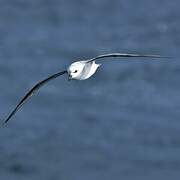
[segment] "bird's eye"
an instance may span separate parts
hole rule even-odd
[[[79,71],[75,70],[74,73],[77,73]]]

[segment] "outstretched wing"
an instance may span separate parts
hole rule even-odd
[[[112,54],[108,54],[100,55],[98,56],[88,60],[89,62],[92,61],[99,59],[105,58],[118,57],[138,57],[153,58],[168,58],[163,56],[157,55],[150,55],[152,54],[148,55],[140,54],[136,54],[122,53],[110,53]]]
[[[54,74],[38,83],[27,93],[17,105],[7,118],[4,123],[5,124],[10,120],[12,116],[16,113],[25,102],[32,96],[45,84],[51,80],[52,80],[66,73],[67,73],[67,71],[63,71],[61,72],[57,72],[59,73]]]

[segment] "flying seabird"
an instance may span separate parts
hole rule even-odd
[[[98,68],[101,64],[96,64],[96,61],[101,59],[108,58],[117,57],[115,58],[135,57],[154,58],[166,58],[159,55],[148,55],[138,54],[120,53],[113,53],[109,54],[105,54],[97,56],[93,58],[79,61],[73,63],[65,70],[52,75],[36,84],[33,88],[31,88],[28,92],[20,101],[6,119],[3,123],[4,124],[6,124],[14,115],[22,106],[28,99],[32,96],[44,85],[50,81],[62,75],[67,74],[68,74],[68,80],[73,80],[71,79],[80,80],[84,80],[89,78],[96,72]]]

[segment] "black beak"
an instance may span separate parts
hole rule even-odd
[[[72,77],[69,73],[68,80],[68,81],[72,80]]]

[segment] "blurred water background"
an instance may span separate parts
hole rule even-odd
[[[90,58],[100,54],[113,52],[152,53],[175,57],[164,60],[139,59],[107,60],[94,76],[86,81],[76,81],[68,82],[65,76],[51,82],[47,85],[19,111],[9,123],[7,127],[0,130],[0,180],[37,180],[41,179],[48,180],[89,180],[96,179],[101,180],[160,179],[166,180],[170,179],[179,180],[180,174],[180,63],[179,59],[180,53],[180,21],[179,0],[153,0],[149,1],[139,0],[74,0],[0,0],[0,115],[2,121],[14,107],[22,96],[36,83],[49,75],[64,69],[73,61],[85,58]]]

